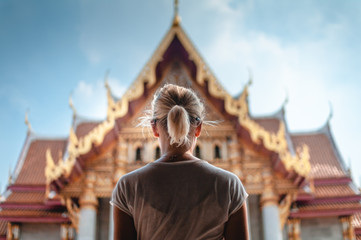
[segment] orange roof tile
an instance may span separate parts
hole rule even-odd
[[[46,164],[46,150],[49,148],[51,151],[54,160],[58,161],[59,156],[58,155],[59,152],[64,152],[66,147],[66,140],[45,140],[39,139],[41,140],[34,140],[30,145],[22,167],[18,176],[15,181],[15,184],[32,185],[44,185],[46,182],[44,171]]]
[[[291,135],[292,140],[296,148],[302,146],[302,144],[307,144],[309,148],[310,159],[311,167],[310,177],[315,178],[330,178],[345,177],[347,176],[343,170],[339,161],[336,156],[335,151],[333,148],[329,138],[325,134],[320,133],[316,134],[309,134],[295,135]]]
[[[44,217],[62,217],[63,215],[63,211],[59,212],[60,211],[39,210],[25,209],[3,209],[1,210],[0,211],[0,217]]]
[[[336,197],[353,196],[357,194],[348,184],[340,184],[336,185],[329,185],[315,186],[315,197],[319,198],[330,197]]]
[[[266,130],[272,133],[277,133],[279,129],[280,124],[280,120],[276,118],[255,118],[257,119],[252,119],[260,125]]]
[[[3,220],[0,220],[0,236],[2,236],[6,235],[7,231],[7,226],[8,222]]]
[[[98,125],[99,125],[99,122],[83,122],[85,123],[80,123],[76,128],[76,129],[75,133],[78,138],[85,136],[88,133]]]
[[[354,209],[358,208],[361,212],[361,207],[360,203],[356,202],[343,202],[341,201],[337,203],[322,203],[314,204],[300,205],[299,208],[301,210],[317,210],[334,209]]]
[[[45,197],[45,192],[12,192],[8,198],[6,199],[6,203],[25,203],[29,204],[36,203],[44,203]]]

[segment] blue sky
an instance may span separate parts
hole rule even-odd
[[[251,113],[256,116],[268,115],[278,110],[282,105],[287,95],[289,100],[286,106],[286,119],[291,132],[299,132],[317,129],[324,125],[329,115],[331,102],[333,113],[330,123],[336,142],[347,165],[351,164],[355,180],[359,182],[361,172],[361,145],[359,139],[361,135],[361,93],[361,27],[361,1],[274,1],[258,0],[242,1],[220,0],[180,0],[179,8],[183,27],[217,78],[231,94],[238,94],[248,80],[248,67],[252,70],[254,79],[249,98]],[[73,101],[79,115],[92,119],[103,119],[106,114],[106,100],[103,80],[106,71],[110,69],[109,82],[115,95],[120,96],[136,77],[170,27],[173,13],[173,0],[97,1],[74,0],[56,1],[24,1],[1,0],[0,5],[0,150],[0,182],[3,189],[7,182],[9,167],[14,168],[25,140],[27,129],[24,123],[25,112],[29,109],[29,120],[36,135],[51,137],[64,137],[68,135],[72,120],[72,112],[68,105],[69,94],[73,94]]]

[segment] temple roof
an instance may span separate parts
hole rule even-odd
[[[301,146],[303,144],[307,144],[309,147],[310,161],[312,168],[311,167],[310,177],[315,179],[322,178],[337,178],[348,177],[348,176],[343,167],[341,160],[336,153],[337,149],[335,149],[331,141],[330,137],[323,133],[319,133],[290,134],[295,147]]]
[[[43,204],[46,199],[45,195],[45,191],[38,192],[32,191],[26,191],[24,192],[13,192],[7,197],[6,202],[8,205],[9,203],[16,204]]]
[[[46,164],[46,150],[51,149],[52,154],[57,155],[65,152],[67,140],[61,139],[57,140],[49,139],[34,139],[30,144],[30,145],[23,163],[19,162],[22,166],[17,166],[17,170],[21,170],[20,171],[16,178],[13,185],[45,185],[46,181],[44,171]],[[54,157],[54,158],[58,159],[58,156]]]
[[[357,194],[359,194],[359,190],[355,191],[355,188],[349,184],[332,184],[328,185],[323,185],[315,186],[314,196],[317,198],[334,197],[343,197],[354,196]]]
[[[263,127],[265,129],[270,132],[275,133],[277,133],[279,129],[281,120],[280,120],[276,118],[253,118],[253,120]]]
[[[13,181],[8,187],[0,204],[0,223],[4,221],[21,222],[68,222],[68,217],[63,215],[66,208],[63,206],[59,200],[48,199],[46,188],[45,168],[46,164],[46,153],[47,149],[51,149],[53,154],[57,154],[61,155],[66,149],[67,139],[44,139],[34,136],[28,136],[23,150],[13,175],[14,177]]]
[[[97,126],[99,125],[100,121],[90,121],[88,122],[82,122],[78,124],[76,128],[75,133],[78,138],[84,137],[87,134]]]

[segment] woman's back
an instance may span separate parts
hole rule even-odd
[[[192,153],[196,145],[197,139],[200,135],[205,115],[204,106],[193,91],[176,85],[168,84],[159,89],[153,97],[151,114],[144,118],[146,124],[150,125],[154,135],[158,140],[162,155],[158,160],[124,176],[119,180],[113,192],[112,203],[116,206],[113,210],[114,220],[114,239],[140,239],[144,240],[151,239],[187,240],[204,239],[221,239],[224,235],[227,239],[248,239],[246,204],[243,203],[247,195],[240,180],[234,174],[213,166],[193,156]]]
[[[174,162],[154,162],[121,178],[113,193],[113,204],[134,218],[134,225],[139,239],[216,239],[218,240],[222,238],[224,230],[224,225],[228,220],[229,216],[241,207],[247,195],[238,177],[233,174],[213,166],[204,160],[189,160]]]

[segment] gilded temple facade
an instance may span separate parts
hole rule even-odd
[[[112,213],[109,201],[113,187],[121,176],[159,158],[160,150],[157,140],[145,130],[137,126],[137,122],[149,104],[156,89],[168,82],[191,88],[203,99],[208,113],[207,120],[220,121],[216,126],[205,126],[195,149],[195,155],[219,167],[235,173],[242,181],[250,196],[247,201],[251,239],[256,240],[361,239],[361,195],[345,166],[333,139],[328,122],[320,129],[314,132],[292,133],[288,130],[283,106],[273,115],[261,117],[250,116],[247,99],[249,82],[238,97],[233,97],[223,89],[181,27],[177,13],[170,28],[151,58],[146,64],[135,81],[120,99],[113,96],[110,86],[105,83],[108,99],[107,115],[103,121],[89,121],[74,114],[73,125],[67,138],[55,139],[38,137],[30,128],[17,164],[12,174],[6,191],[1,195],[0,212],[0,239],[30,239],[95,240],[112,239]]]

